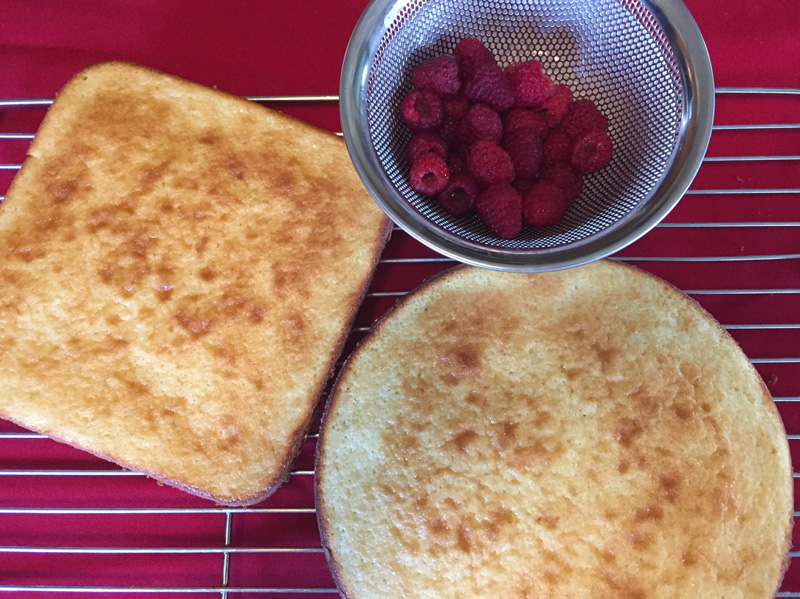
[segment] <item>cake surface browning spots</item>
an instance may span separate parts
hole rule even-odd
[[[132,64],[111,63],[93,66],[71,80],[56,97],[4,202],[2,238],[8,258],[0,268],[0,282],[7,284],[0,302],[0,365],[8,388],[0,412],[18,413],[31,427],[55,420],[54,430],[64,441],[228,506],[256,502],[285,482],[290,463],[324,385],[388,231],[388,221],[370,199],[350,167],[344,144],[333,136],[252,103]],[[269,267],[276,262],[311,279],[307,297],[286,297],[289,311],[272,285]],[[303,213],[294,210],[294,194],[300,194]]]
[[[468,597],[596,597],[600,599],[669,599],[680,596],[772,596],[758,578],[780,581],[780,555],[792,512],[787,454],[776,460],[766,434],[752,433],[763,425],[781,442],[780,424],[753,369],[729,337],[687,299],[647,275],[612,262],[602,262],[530,279],[543,284],[524,284],[526,277],[484,273],[479,269],[455,269],[404,300],[348,363],[329,419],[342,409],[349,427],[346,435],[327,427],[323,433],[347,446],[340,456],[362,459],[325,462],[333,442],[321,453],[322,518],[331,515],[328,539],[344,574],[353,567],[359,576],[344,580],[366,590],[363,597],[381,597],[388,580],[397,596]],[[341,478],[332,484],[348,489],[339,514],[324,507],[329,498],[324,485],[332,462]],[[381,437],[364,450],[353,433],[361,426]],[[367,502],[350,489],[363,479]],[[387,549],[380,535],[385,525],[394,541]],[[364,534],[351,533],[340,521],[365,528]],[[757,418],[741,418],[756,404]],[[347,548],[337,555],[340,538]],[[752,524],[761,521],[769,533]],[[768,499],[762,489],[775,489]]]
[[[444,383],[450,385],[457,385],[461,380],[471,376],[477,376],[480,374],[481,362],[481,357],[478,348],[470,344],[466,344],[447,349],[440,359],[441,378]]]
[[[175,319],[182,328],[189,333],[193,339],[197,339],[210,333],[214,323],[212,319],[204,315],[199,312],[187,313],[180,309],[175,315]]]
[[[459,452],[469,453],[469,448],[478,436],[478,434],[475,430],[467,429],[456,434],[452,439],[452,440]]]

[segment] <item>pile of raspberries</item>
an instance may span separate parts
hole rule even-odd
[[[583,173],[593,173],[605,167],[612,157],[612,143],[607,134],[608,120],[589,99],[576,99],[567,85],[553,83],[536,59],[513,63],[504,68],[497,64],[491,52],[475,37],[460,40],[452,53],[428,59],[411,72],[413,88],[403,99],[400,108],[402,120],[414,134],[406,148],[411,188],[422,194],[435,197],[444,210],[458,218],[475,211],[496,237],[511,239],[520,233],[524,221],[535,227],[559,223],[583,188]]]

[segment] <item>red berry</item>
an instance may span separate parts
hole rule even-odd
[[[517,128],[531,128],[541,139],[545,138],[549,130],[547,122],[543,116],[539,113],[529,109],[519,108],[515,108],[507,112],[504,123],[504,131],[506,135]]]
[[[466,98],[460,97],[448,98],[443,101],[445,116],[460,120],[467,112],[469,108],[469,104]]]
[[[459,60],[461,71],[462,80],[465,82],[472,78],[473,76],[481,66],[495,64],[494,58],[491,52],[476,38],[464,38],[456,46],[453,53]]]
[[[451,176],[447,189],[437,196],[437,200],[444,210],[454,216],[459,217],[467,214],[473,210],[480,190],[478,185],[473,176],[467,173],[456,174]]]
[[[460,144],[455,148],[455,153],[462,157],[465,161],[466,160],[469,153],[470,145]]]
[[[506,73],[510,76],[514,74],[520,67],[523,63],[521,62],[514,62],[509,64],[505,67],[505,69]]]
[[[476,179],[479,185],[484,188],[497,183],[510,183],[514,178],[514,170],[512,161],[508,154],[496,144],[485,140],[475,142],[470,146],[467,158],[467,167],[469,171]]]
[[[504,138],[502,146],[511,158],[516,177],[529,178],[535,177],[539,169],[543,152],[543,145],[537,134],[531,128],[520,128],[507,133]]]
[[[493,63],[481,66],[470,79],[465,82],[464,93],[467,99],[475,103],[482,103],[486,104],[497,112],[503,112],[509,109],[514,103],[514,96],[508,76],[501,67]]]
[[[449,170],[443,158],[432,152],[419,157],[411,167],[410,180],[411,187],[420,193],[431,196],[435,196],[442,192],[446,189],[449,182]]]
[[[514,97],[514,106],[519,107],[528,107],[536,109],[544,108],[545,102],[554,94],[554,85],[548,76],[544,74],[541,63],[535,60],[529,60],[513,66],[509,65],[510,81]]]
[[[446,116],[445,116],[441,125],[437,130],[436,133],[444,141],[448,148],[455,148],[460,143],[459,134],[460,125],[462,119],[458,119]]]
[[[610,162],[613,152],[612,144],[611,140],[605,132],[600,130],[595,130],[584,134],[576,140],[570,156],[570,164],[579,171],[586,173],[590,173],[595,172],[603,168]]]
[[[459,138],[462,143],[469,145],[479,140],[487,140],[496,143],[500,143],[503,132],[502,122],[498,113],[493,110],[485,104],[475,104],[469,108],[466,115],[461,121],[459,131]]]
[[[404,98],[401,103],[401,116],[405,124],[414,132],[431,132],[435,130],[441,125],[443,117],[443,107],[441,99],[432,91],[412,89]]]
[[[526,193],[532,186],[536,181],[532,179],[526,179],[517,177],[512,182],[512,186],[517,190],[522,198]]]
[[[440,136],[430,133],[418,133],[409,142],[406,148],[406,155],[409,165],[413,165],[420,156],[432,152],[444,159],[447,157],[447,146],[444,140]]]
[[[583,184],[583,178],[580,172],[565,163],[556,163],[543,167],[540,176],[540,180],[552,180],[563,192],[567,201],[568,205],[572,204],[582,190]]]
[[[606,131],[608,124],[608,120],[599,110],[592,101],[585,99],[580,99],[570,103],[562,120],[561,127],[571,136],[576,137],[588,132],[596,130]]]
[[[537,226],[553,225],[561,221],[567,209],[567,202],[562,191],[553,181],[543,180],[537,182],[528,190],[523,199],[523,216],[530,225]]]
[[[428,59],[414,69],[411,74],[412,84],[419,89],[432,91],[443,97],[449,97],[457,95],[461,86],[460,72],[458,61],[453,55],[442,55]]]
[[[447,159],[447,163],[450,174],[454,176],[455,175],[464,173],[468,173],[468,170],[466,162],[466,157],[456,153],[451,153]]]
[[[509,183],[499,183],[485,189],[478,197],[476,208],[479,217],[495,236],[505,239],[510,239],[518,235],[522,227],[522,200],[518,192]]]
[[[573,145],[573,138],[562,129],[557,128],[551,130],[544,143],[544,149],[542,161],[543,166],[562,162],[569,162]]]
[[[455,216],[465,215],[486,196],[479,214],[495,234],[502,237],[517,236],[523,218],[535,226],[558,223],[583,189],[583,173],[596,172],[608,164],[613,154],[612,141],[607,135],[608,119],[589,99],[574,100],[569,86],[553,83],[536,59],[517,62],[501,68],[487,47],[476,38],[465,38],[460,41],[452,53],[427,59],[410,73],[414,88],[403,98],[400,108],[401,118],[414,134],[406,149],[406,157],[411,167],[410,186],[420,193],[436,197],[445,211]],[[517,194],[519,207],[516,217],[508,216],[509,196]]]
[[[544,107],[546,116],[547,125],[552,128],[560,124],[567,111],[568,107],[573,102],[573,96],[569,87],[563,84],[557,84],[554,88],[554,93],[545,103]]]

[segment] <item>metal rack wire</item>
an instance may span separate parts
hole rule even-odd
[[[261,535],[256,544],[235,541],[236,522],[244,517],[313,517],[312,469],[296,466],[288,486],[300,482],[300,487],[290,497],[281,490],[263,505],[245,508],[220,508],[199,500],[186,504],[169,498],[150,505],[124,507],[125,495],[116,496],[111,507],[92,505],[90,500],[70,497],[69,505],[60,504],[59,489],[66,479],[89,479],[108,488],[122,479],[141,479],[143,484],[151,484],[143,475],[114,468],[99,460],[88,462],[89,467],[73,468],[53,457],[59,445],[38,434],[15,429],[4,432],[0,426],[0,562],[16,557],[25,572],[8,581],[0,577],[0,593],[21,596],[39,593],[112,594],[116,595],[189,594],[226,597],[235,594],[291,596],[337,594],[328,574],[318,539],[305,533],[306,546]],[[642,251],[638,244],[614,258],[644,267],[671,266],[676,286],[699,301],[788,300],[800,306],[800,236],[795,244],[791,241],[780,250],[702,255]],[[23,539],[24,543],[6,545],[2,519],[73,518],[75,532],[94,518],[162,518],[194,515],[214,524],[202,534],[194,534],[190,525],[184,544],[162,545],[142,543],[137,534],[125,535],[115,543],[83,545],[70,541],[81,536],[64,533],[65,545],[40,541],[21,524],[14,538]],[[793,310],[784,310],[782,322],[772,322],[759,310],[722,324],[734,335],[781,335],[778,347],[769,356],[751,355],[751,360],[767,379],[774,369],[784,368],[782,390],[773,395],[788,427],[790,445],[800,440],[800,427],[793,424],[800,412],[800,321],[787,321]],[[137,556],[213,558],[212,573],[218,584],[186,584],[186,576],[174,584],[93,584],[91,575],[92,561],[103,556],[131,559]],[[364,304],[373,302],[370,320],[415,286],[414,281],[453,264],[448,258],[436,257],[395,229],[396,249],[388,251],[379,264],[378,273]],[[693,187],[682,202],[700,202],[709,197],[800,197],[800,152],[773,154],[709,154],[701,171],[714,165],[781,163],[790,168],[790,185],[722,188]],[[652,232],[682,232],[699,236],[717,233],[753,241],[778,231],[800,232],[800,209],[782,211],[790,217],[779,220],[749,220],[749,213],[735,215],[746,219],[727,222],[669,220]],[[718,101],[730,96],[754,96],[768,101],[783,96],[797,99],[793,122],[716,124],[713,131],[766,133],[784,130],[798,135],[793,144],[800,149],[800,89],[718,88]],[[310,563],[302,560],[295,573],[274,584],[270,576],[259,577],[257,586],[236,575],[236,564],[232,563],[240,555],[287,562],[302,556],[312,556],[311,568],[320,570],[314,578],[320,583],[309,585],[305,570]],[[701,266],[727,264],[735,268],[758,267],[770,286],[739,285],[680,286],[680,279],[697,280]],[[42,583],[40,561],[28,568],[25,556],[66,556],[80,561],[90,574]],[[46,502],[39,496],[27,505],[14,504],[16,480],[44,479]],[[248,98],[262,103],[337,103],[337,96],[256,96]],[[47,108],[52,99],[0,99],[0,109]],[[0,132],[0,143],[31,141],[33,132]],[[800,597],[800,582],[787,579],[777,597]],[[30,467],[24,456],[29,443],[36,443],[37,467]],[[350,335],[359,338],[370,329],[363,317]],[[401,277],[401,289],[391,288],[394,273],[403,270],[414,276]],[[307,454],[312,455],[318,434],[312,431],[307,440]],[[17,171],[21,164],[0,164],[0,171]],[[789,553],[794,564],[800,553]],[[258,564],[250,570],[263,571]],[[796,276],[784,278],[786,271]]]

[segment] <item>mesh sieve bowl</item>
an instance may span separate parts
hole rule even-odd
[[[476,266],[509,271],[543,271],[575,266],[611,254],[642,236],[668,214],[689,186],[701,163],[710,138],[714,106],[714,90],[710,59],[701,35],[687,8],[677,0],[372,0],[357,23],[346,51],[340,81],[340,112],[344,138],[356,169],[368,191],[388,215],[411,236],[444,255]],[[455,219],[439,207],[436,201],[409,188],[405,147],[412,135],[399,117],[399,103],[411,88],[410,71],[429,57],[451,52],[463,37],[476,36],[492,51],[501,66],[532,58],[538,59],[555,82],[568,84],[576,98],[591,98],[610,120],[608,132],[614,143],[614,156],[607,168],[585,177],[584,189],[561,223],[547,227],[525,227],[518,237],[509,241],[494,237],[475,215]]]

